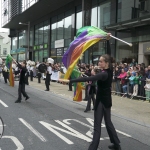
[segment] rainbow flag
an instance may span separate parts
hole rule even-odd
[[[62,59],[62,61],[64,65],[67,69],[67,71],[65,75],[64,79],[69,79],[69,78],[71,75],[75,66],[82,55],[87,49],[93,45],[101,40],[106,40],[108,34],[102,30],[96,27],[92,26],[87,26],[79,29],[77,33],[76,38],[73,42],[71,42],[68,49],[64,55]],[[81,85],[79,84],[81,83],[77,84],[76,94],[74,98],[76,98],[76,100],[80,97],[81,93],[81,92],[78,91],[81,90]]]
[[[80,58],[83,53],[90,47],[101,40],[106,40],[107,38],[107,33],[100,29],[96,27],[92,26],[88,26],[81,28],[78,30],[76,39],[72,42],[71,43],[68,49],[64,55],[62,59],[62,61],[67,69],[67,71],[65,75],[65,79],[69,79],[70,75],[71,75],[72,71]]]
[[[82,101],[82,89],[84,89],[84,83],[80,82],[78,83],[73,83],[74,85],[74,96],[73,100],[78,102]],[[81,71],[80,73],[77,69],[77,67],[75,67],[72,72],[71,77],[71,79],[73,79],[77,78],[81,76]]]
[[[6,66],[9,70],[9,78],[10,86],[14,87],[14,78],[12,70],[12,62],[13,60],[11,56],[9,55],[8,54],[5,62]]]

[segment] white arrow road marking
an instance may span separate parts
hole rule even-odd
[[[4,107],[8,107],[8,105],[6,105],[1,99],[0,102]]]
[[[47,142],[47,140],[43,137],[45,136],[43,136],[35,129],[28,123],[23,119],[22,118],[18,118],[27,128],[31,130],[31,132],[32,132],[43,142]]]
[[[18,148],[15,150],[23,150],[25,148],[23,146],[17,138],[13,136],[3,136],[2,138],[8,139],[7,138],[12,140],[16,146]]]

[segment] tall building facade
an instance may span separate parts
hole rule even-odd
[[[117,61],[123,61],[130,62],[134,58],[140,63],[144,62],[147,66],[150,62],[150,37],[149,33],[150,27],[150,0],[81,0],[63,0],[61,1],[57,0],[53,1],[49,0],[2,0],[2,26],[10,29],[11,45],[11,54],[17,59],[21,60],[26,58],[31,59],[35,61],[45,61],[48,57],[52,57],[56,62],[61,62],[62,57],[65,52],[69,46],[70,42],[76,37],[76,32],[80,27],[84,26],[88,26],[92,25],[102,29],[113,34],[113,35],[133,44],[133,47],[131,47],[113,39],[109,41],[104,42],[100,42],[89,48],[87,52],[83,55],[82,62],[89,63],[96,63],[99,56],[105,53],[112,55]]]

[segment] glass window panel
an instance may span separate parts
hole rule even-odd
[[[80,29],[82,26],[82,12],[78,12],[76,18],[76,30]]]
[[[21,32],[19,34],[19,48],[24,45],[26,45],[26,38],[25,31]]]
[[[38,32],[39,44],[43,44],[43,23],[40,23],[39,26]]]
[[[92,27],[93,26],[97,26],[97,7],[93,8],[92,9],[91,22]]]
[[[35,43],[34,41],[35,45],[38,45],[39,44],[38,39],[38,25],[36,25],[35,28]]]
[[[30,31],[30,46],[33,46],[33,36],[34,32],[33,34],[33,28],[31,28]]]
[[[44,50],[43,58],[44,56],[44,58],[48,58],[48,50]]]
[[[17,49],[17,37],[13,37],[12,40],[12,49]]]
[[[104,27],[105,26],[110,24],[110,16],[111,12],[110,14],[111,10],[111,2],[107,2],[109,3],[106,3],[102,5],[101,4],[98,8],[98,27],[103,29]]]
[[[63,35],[64,25],[64,20],[63,19],[59,21],[58,20],[57,27],[57,40],[62,39],[63,39]]]
[[[55,23],[51,25],[51,42],[54,42],[56,39],[56,23]]]
[[[46,21],[44,23],[44,43],[48,43],[49,31],[49,23],[50,22]]]
[[[65,18],[65,22],[64,29],[65,30],[64,39],[72,38],[71,37],[71,32],[72,26],[71,22],[72,24],[71,20],[72,18],[73,17],[69,16]]]
[[[43,50],[40,50],[39,53],[39,62],[43,62]]]
[[[20,61],[26,60],[25,59],[25,54],[19,54],[18,59]]]
[[[38,60],[38,51],[35,51],[34,54],[34,58],[36,63]]]
[[[70,42],[71,44],[71,39],[66,39],[65,42],[65,47],[69,47]]]

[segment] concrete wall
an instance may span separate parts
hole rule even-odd
[[[148,43],[150,43],[150,42],[144,42],[146,43],[141,42],[143,43],[139,43],[139,47],[138,58],[138,63],[140,64],[141,63],[145,63],[146,66],[150,65],[149,64],[148,57],[150,57],[150,55],[145,55],[143,52],[143,44]]]

